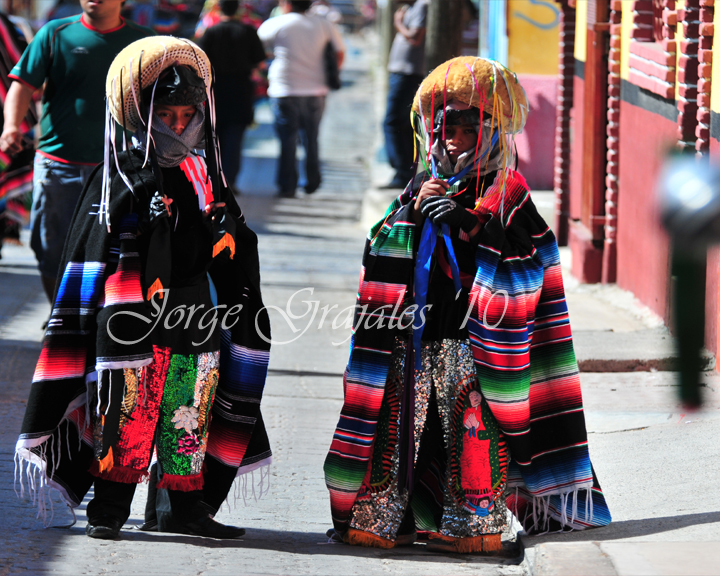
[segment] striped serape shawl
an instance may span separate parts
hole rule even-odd
[[[498,173],[478,208],[483,224],[475,257],[476,270],[469,295],[470,316],[467,323],[480,387],[504,435],[510,452],[506,498],[509,506],[529,532],[568,527],[578,529],[609,524],[611,517],[590,461],[577,362],[574,353],[557,245],[552,231],[538,214],[523,176],[511,170]],[[387,327],[398,320],[405,306],[411,302],[416,230],[409,209],[414,196],[411,184],[390,206],[384,219],[370,230],[364,253],[350,357],[344,376],[344,405],[324,467],[334,525],[341,532],[347,529],[350,513],[369,465],[394,339],[399,333]],[[503,210],[501,206],[503,184],[505,189]]]
[[[135,151],[119,154],[119,162],[133,186],[133,193],[113,170],[110,216],[111,229],[98,223],[97,211],[101,193],[102,164],[94,171],[78,203],[64,251],[55,302],[32,383],[26,411],[16,449],[16,461],[21,466],[20,479],[31,477],[30,487],[40,492],[41,509],[48,486],[59,490],[70,506],[77,507],[95,479],[88,471],[94,460],[92,428],[89,424],[88,387],[97,385],[97,370],[132,368],[147,365],[152,361],[152,345],[147,337],[134,344],[121,345],[108,336],[108,319],[116,313],[139,314],[151,321],[159,314],[146,300],[141,281],[141,268],[148,275],[154,263],[141,261],[138,248],[139,215],[145,210],[156,187],[153,172],[141,168],[144,159]],[[269,321],[261,300],[256,236],[249,228],[231,193],[224,188],[217,199],[225,201],[236,225],[234,258],[222,254],[214,261],[209,272],[218,295],[218,327],[226,310],[243,305],[237,315],[229,317],[221,338],[220,374],[214,402],[204,467],[204,501],[216,512],[222,504],[237,477],[271,462],[271,453],[260,410],[269,357]],[[159,268],[169,267],[169,219],[164,217],[154,229],[143,228],[150,255],[154,239],[165,248]],[[114,337],[127,342],[140,339],[138,319],[126,326],[115,318],[111,326]],[[118,420],[124,387],[109,383],[110,414],[105,413],[105,421]],[[106,445],[100,457],[108,455]]]

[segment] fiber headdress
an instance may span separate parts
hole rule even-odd
[[[414,100],[411,114],[416,137],[416,158],[429,174],[435,175],[432,166],[431,152],[433,141],[433,121],[438,110],[443,109],[451,102],[459,102],[468,106],[478,108],[481,112],[481,117],[490,118],[492,139],[498,141],[502,155],[502,169],[508,168],[514,155],[514,135],[523,130],[529,109],[525,92],[514,73],[496,61],[472,56],[462,56],[447,61],[432,71],[419,87]],[[480,150],[483,131],[480,130],[476,151]],[[476,154],[476,162],[484,160]]]
[[[153,85],[163,70],[172,65],[183,65],[194,69],[198,76],[204,80],[209,99],[212,80],[211,64],[205,52],[191,41],[168,36],[152,36],[135,41],[121,51],[110,66],[106,82],[106,92],[110,111],[113,117],[120,125],[133,132],[137,129],[140,123],[144,123],[140,109],[140,100],[143,89]]]
[[[103,185],[103,195],[98,212],[99,222],[105,220],[109,231],[110,227],[108,210],[110,198],[110,167],[113,159],[120,175],[131,190],[130,182],[118,165],[116,143],[116,123],[130,132],[139,131],[147,136],[145,164],[147,163],[152,149],[152,110],[158,79],[163,71],[172,66],[185,66],[193,70],[204,83],[206,95],[205,104],[207,145],[206,156],[212,170],[207,170],[216,179],[221,178],[224,185],[225,181],[221,166],[219,148],[215,130],[215,111],[212,84],[212,69],[209,59],[203,50],[191,41],[170,36],[151,36],[133,42],[119,53],[110,66],[106,81],[106,95],[107,99]],[[123,150],[127,149],[127,138],[123,130]],[[149,101],[143,102],[143,95],[149,93]]]

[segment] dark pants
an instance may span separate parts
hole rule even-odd
[[[413,132],[411,122],[411,109],[414,98],[419,86],[423,79],[423,75],[409,75],[394,73],[390,73],[388,83],[387,108],[384,123],[385,147],[389,163],[397,171],[393,181],[404,186],[413,176],[412,167],[414,160]]]
[[[129,518],[133,498],[137,484],[133,483],[123,483],[111,481],[96,477],[94,484],[94,498],[87,504],[87,516],[90,521],[103,516],[109,516],[120,520],[124,523]],[[200,505],[203,495],[202,490],[184,492],[172,490],[167,490],[173,519],[180,522],[189,522],[203,515],[207,515],[207,511]],[[155,506],[155,492],[151,491],[152,506]],[[146,519],[148,519],[148,512],[146,508]]]
[[[217,127],[217,133],[221,147],[222,165],[228,185],[234,187],[241,169],[242,157],[242,144],[247,125],[235,123],[219,123]]]
[[[294,194],[298,181],[298,173],[296,157],[298,137],[300,137],[306,154],[306,191],[313,192],[320,186],[321,180],[318,141],[319,127],[325,104],[325,96],[307,96],[305,97],[294,97],[272,98],[271,103],[275,119],[274,127],[281,144],[281,152],[278,164],[277,183],[280,193],[288,195]]]

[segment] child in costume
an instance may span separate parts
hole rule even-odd
[[[188,40],[159,36],[133,42],[117,56],[108,73],[105,162],[95,169],[78,205],[65,247],[57,294],[34,378],[17,450],[22,462],[39,467],[41,491],[57,487],[70,506],[76,507],[94,482],[94,497],[87,505],[87,535],[94,538],[115,538],[128,517],[136,484],[147,477],[153,450],[157,456],[159,475],[156,487],[168,490],[172,523],[159,529],[217,538],[237,538],[245,530],[217,523],[213,518],[237,476],[270,462],[270,450],[259,407],[267,369],[269,346],[254,327],[269,337],[269,326],[260,295],[256,239],[223,179],[215,135],[210,63],[202,50]],[[123,150],[116,150],[116,123],[134,133],[131,149],[123,130]],[[217,294],[214,303],[209,276]]]
[[[459,552],[493,552],[499,550],[509,521],[508,508],[529,531],[600,526],[610,522],[610,515],[590,464],[577,365],[574,355],[555,238],[533,205],[525,180],[514,169],[514,134],[522,130],[528,110],[525,94],[515,75],[497,62],[475,57],[458,57],[439,66],[421,85],[412,108],[421,170],[367,236],[350,357],[344,379],[345,401],[325,465],[334,526],[330,538],[355,545],[388,548],[414,542],[421,533],[432,549]]]

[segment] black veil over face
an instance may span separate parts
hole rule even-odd
[[[174,65],[165,69],[160,75],[156,83],[144,89],[142,95],[142,100],[148,107],[152,101],[156,105],[181,106],[197,106],[206,100],[206,88],[203,80],[189,67],[180,65]]]

